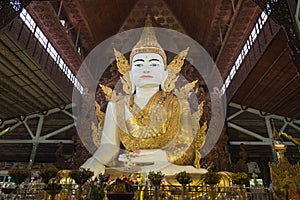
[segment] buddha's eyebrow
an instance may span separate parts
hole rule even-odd
[[[153,61],[157,61],[160,62],[160,60],[156,59],[150,59],[149,62]]]
[[[142,59],[137,59],[132,62],[136,62],[140,61],[144,62],[144,60]]]

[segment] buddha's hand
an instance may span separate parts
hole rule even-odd
[[[96,159],[97,158],[92,157],[90,158],[82,165],[81,166],[80,168],[89,169],[89,170],[94,172],[94,174],[93,179],[97,177],[100,174],[104,174],[105,170],[105,166]]]
[[[166,152],[160,149],[154,149],[150,150],[140,150],[136,151],[133,153],[129,153],[121,154],[119,157],[119,161],[125,162],[144,163],[155,162],[159,161],[168,162],[167,156]]]

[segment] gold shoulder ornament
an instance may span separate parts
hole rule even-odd
[[[194,149],[195,157],[194,162],[193,164],[195,168],[200,168],[200,158],[201,160],[200,154],[200,150],[204,143],[206,135],[207,126],[207,122],[205,122],[201,127],[199,121],[203,114],[203,110],[204,102],[203,100],[198,106],[198,111],[192,114],[192,127],[197,127],[196,134],[194,141]],[[190,95],[198,80],[196,80],[192,82],[185,85],[179,89],[174,91],[174,93],[178,98],[180,102],[183,107],[182,109],[185,109],[188,105],[189,107],[187,99]]]
[[[101,84],[99,84],[100,88],[102,89],[105,94],[106,99],[108,102],[111,98],[112,93],[112,89],[111,88]]]
[[[123,90],[127,95],[128,93],[128,95],[132,93],[132,85],[130,79],[129,72],[127,72],[122,76],[120,78],[121,82],[123,86]]]
[[[132,85],[130,79],[129,72],[131,68],[128,61],[124,55],[120,52],[114,48],[114,52],[117,62],[117,63],[118,70],[123,76],[120,77],[121,82],[123,85],[123,90],[126,94],[130,95],[132,91]]]
[[[195,152],[195,156],[194,165],[196,168],[200,168],[200,150],[204,143],[206,135],[207,126],[207,122],[205,122],[201,127],[199,121],[202,115],[203,115],[203,111],[204,101],[202,101],[198,106],[198,111],[192,114],[192,123],[198,123],[193,126],[194,127],[198,127],[197,130],[195,140],[195,146],[194,148]],[[168,66],[168,77],[165,84],[164,89],[168,92],[172,91],[175,87],[175,83],[178,79],[177,72],[178,74],[181,70],[183,63],[184,65],[184,60],[188,52],[189,48],[188,48],[178,54]],[[174,93],[180,100],[183,105],[185,104],[187,99],[190,95],[198,80],[196,80],[192,82],[185,85],[178,90],[175,90]]]
[[[132,88],[129,76],[130,65],[129,65],[128,61],[123,54],[114,48],[114,52],[117,62],[117,66],[118,70],[123,76],[120,77],[121,81],[123,85],[123,89],[126,94],[130,94],[131,92],[131,88]],[[96,116],[98,121],[97,127],[93,121],[91,126],[92,132],[92,138],[94,143],[98,148],[100,145],[102,131],[104,123],[105,113],[100,110],[100,106],[97,101],[96,103],[95,101]],[[119,100],[117,99],[120,99],[114,90],[111,89],[111,88],[101,84],[99,84],[99,86],[103,91],[105,95],[107,101],[110,101],[115,102]]]
[[[200,154],[200,150],[203,145],[205,141],[206,135],[207,125],[207,121],[205,121],[201,127],[199,122],[198,127],[195,139],[195,156],[194,165],[196,168],[200,168],[200,158],[201,160]]]
[[[92,127],[91,125],[92,131],[92,138],[94,143],[98,148],[100,145],[100,144],[102,132],[103,127],[104,123],[105,113],[101,111],[100,106],[98,103],[98,102],[95,101],[95,105],[96,115],[98,121],[98,125],[96,126],[94,122],[92,122]]]
[[[175,71],[171,69],[167,69],[168,76],[167,77],[164,83],[164,88],[162,89],[166,92],[170,92],[175,88],[175,84],[179,77]]]
[[[173,70],[177,73],[180,72],[182,67],[184,63],[184,61],[189,49],[189,47],[187,48],[179,53],[179,54],[175,56],[173,60],[169,63],[168,68],[168,69],[172,69]]]
[[[101,84],[99,84],[100,87],[104,93],[107,101],[110,101],[115,102],[119,100],[120,98],[116,93],[116,91],[111,89],[111,88]]]
[[[188,83],[179,89],[174,90],[174,94],[180,99],[186,99],[190,96],[191,92],[192,89],[193,91],[193,89],[198,81],[199,80],[195,80],[195,81]]]
[[[188,52],[189,48],[189,47],[187,48],[181,52],[176,56],[174,58],[169,64],[167,67],[167,71],[168,75],[164,84],[164,88],[163,88],[165,92],[170,92],[175,88],[175,84],[178,79],[177,73],[179,73],[180,72],[182,67],[184,63],[184,60]]]
[[[195,149],[194,147],[195,153],[195,157],[194,164],[195,168],[200,168],[200,161],[201,157],[200,156],[200,150],[204,143],[206,135],[207,125],[207,121],[204,122],[202,126],[201,127],[199,121],[203,114],[203,110],[204,102],[203,100],[198,106],[198,111],[192,114],[192,123],[193,123],[192,127],[197,127],[197,129],[195,139],[195,145],[194,143]]]
[[[114,54],[116,58],[117,62],[118,71],[123,75],[131,69],[131,68],[128,61],[124,55],[120,52],[114,48]]]

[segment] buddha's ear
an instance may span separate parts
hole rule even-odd
[[[164,70],[162,74],[162,81],[161,88],[164,88],[164,85],[168,77],[168,71],[166,70]]]
[[[135,92],[136,88],[136,87],[133,81],[132,82],[133,78],[133,74],[131,70],[127,73],[129,73],[129,77],[131,81],[130,80],[131,84],[131,94],[133,94]]]

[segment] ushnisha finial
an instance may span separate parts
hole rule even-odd
[[[130,66],[131,64],[133,56],[140,53],[155,53],[160,55],[163,59],[165,66],[167,62],[167,61],[165,52],[159,43],[158,43],[152,23],[150,15],[147,15],[145,23],[145,26],[143,30],[140,38],[136,45],[134,46],[130,55]]]

